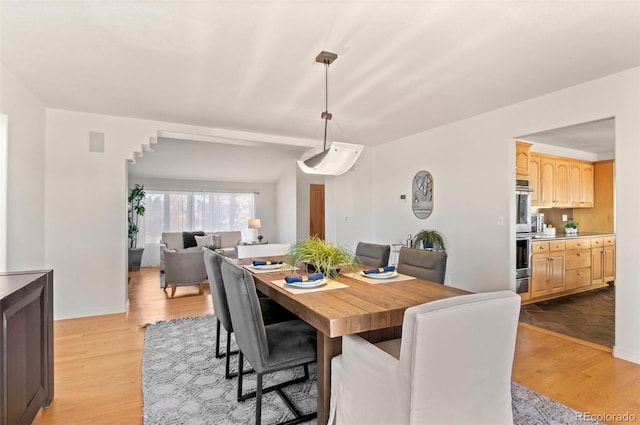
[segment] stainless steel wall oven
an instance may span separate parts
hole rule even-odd
[[[531,244],[532,238],[531,234],[516,234],[516,293],[525,293],[529,291],[529,287],[531,272]]]

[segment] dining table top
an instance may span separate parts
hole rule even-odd
[[[257,272],[250,267],[245,267],[252,273],[257,289],[277,302],[330,338],[380,329],[384,329],[402,325],[405,310],[413,306],[440,299],[470,293],[464,290],[416,278],[398,281],[368,283],[371,280],[359,278],[358,270],[354,273],[350,270],[343,272],[333,280],[344,285],[336,289],[293,293],[273,282],[283,280],[286,276],[294,274],[305,275],[304,271],[298,270],[294,272],[278,270]],[[239,266],[250,266],[253,259],[231,260]]]

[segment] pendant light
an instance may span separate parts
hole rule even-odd
[[[332,142],[331,146],[327,149],[327,133],[328,121],[332,119],[332,114],[328,112],[328,66],[337,59],[337,54],[329,52],[323,51],[316,58],[316,62],[325,64],[325,111],[321,114],[321,118],[325,121],[324,128],[324,140],[323,151],[305,160],[298,160],[298,164],[302,171],[308,174],[331,175],[337,176],[343,174],[353,166],[358,158],[364,147],[363,145],[339,142]]]

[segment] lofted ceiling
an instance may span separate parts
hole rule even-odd
[[[321,49],[338,53],[338,60],[329,67],[329,109],[334,115],[329,138],[372,146],[640,65],[640,1],[330,1],[21,1],[1,1],[1,62],[48,107],[313,139],[322,139],[321,113],[324,109],[324,66],[314,61]]]

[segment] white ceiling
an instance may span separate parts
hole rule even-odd
[[[559,146],[572,149],[599,154],[609,154],[615,152],[615,119],[611,118],[602,120],[559,128],[536,133],[520,137],[518,139],[550,145]]]
[[[632,1],[362,1],[212,1],[1,1],[1,62],[49,107],[322,140],[324,100],[324,67],[314,61],[321,49],[338,53],[338,60],[329,68],[329,111],[334,114],[329,139],[369,145],[379,144],[640,65],[640,0]]]

